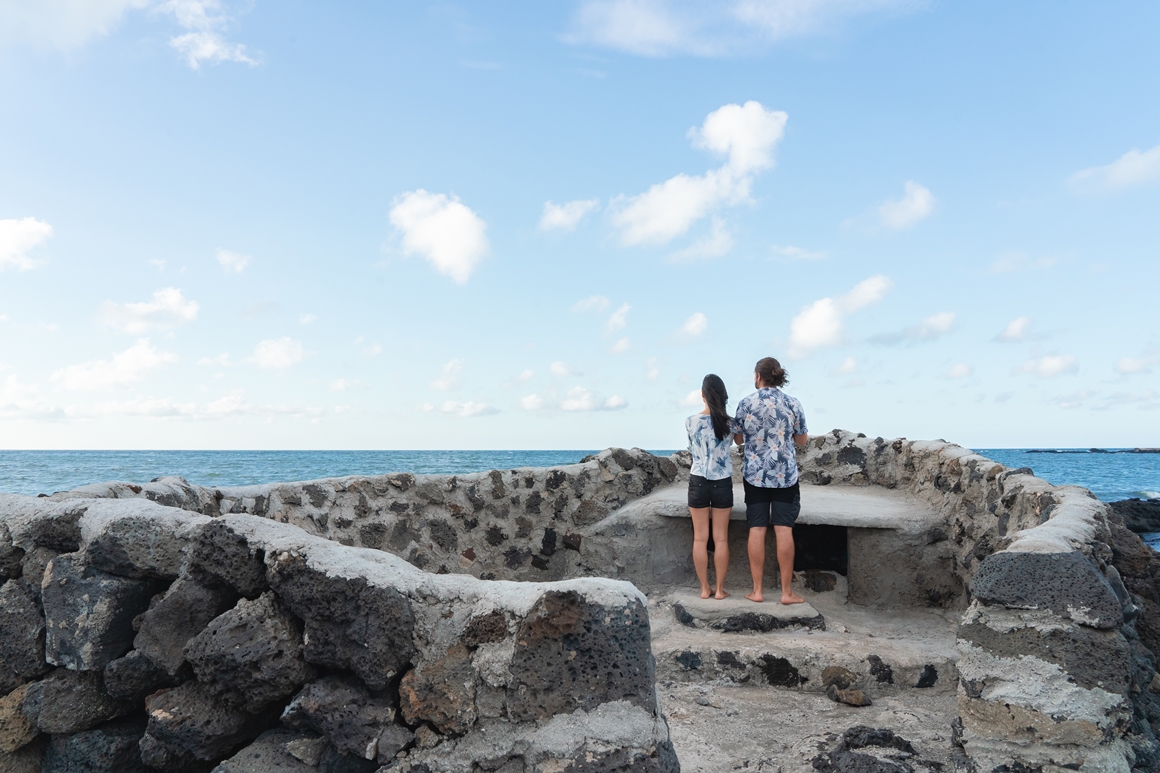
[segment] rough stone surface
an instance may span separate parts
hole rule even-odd
[[[282,601],[304,622],[305,658],[309,662],[333,668],[350,669],[372,689],[383,689],[412,657],[414,650],[412,635],[415,621],[409,600],[393,588],[377,587],[360,578],[350,579],[328,575],[310,568],[300,559],[288,555],[279,557],[271,573],[274,586]]]
[[[87,566],[79,553],[57,555],[48,565],[42,583],[42,599],[46,624],[46,659],[53,664],[79,670],[99,670],[113,660],[123,655],[131,648],[133,636],[132,620],[144,611],[157,589],[155,582],[118,577]]]
[[[840,689],[847,689],[854,685],[859,678],[857,674],[850,670],[840,666],[830,666],[822,670],[822,679],[823,685],[827,688],[834,686]]]
[[[398,753],[411,745],[415,739],[415,734],[405,727],[399,724],[392,724],[385,728],[380,735],[377,742],[377,761],[381,764],[388,764],[396,757]]]
[[[29,743],[38,735],[39,731],[23,710],[23,702],[30,685],[25,685],[14,690],[0,699],[0,754],[14,752]]]
[[[972,595],[983,603],[1023,609],[1047,609],[1058,615],[1091,627],[1105,629],[1118,628],[1123,622],[1121,608],[1110,585],[1081,552],[1074,551],[1066,553],[1027,553],[1005,552],[992,554],[983,561],[971,584]]]
[[[211,687],[195,682],[188,682],[176,688],[159,692],[146,699],[146,709],[148,716],[147,735],[155,743],[141,749],[146,764],[164,770],[181,770],[180,765],[190,758],[203,761],[220,760],[276,723],[278,714],[274,710],[252,715],[221,700]]]
[[[826,694],[832,701],[852,706],[860,707],[872,705],[871,701],[861,690],[853,689],[844,689],[840,688],[835,684],[831,684],[827,689]]]
[[[170,675],[141,653],[134,649],[123,657],[109,663],[103,670],[105,689],[113,699],[135,702],[160,689],[177,686],[182,679]]]
[[[387,698],[373,695],[358,679],[337,676],[324,678],[306,685],[286,708],[282,716],[282,722],[301,730],[312,730],[322,735],[343,754],[359,756],[365,759],[375,759],[378,754],[379,737],[394,723],[395,711],[391,701]]]
[[[250,712],[256,712],[269,703],[292,694],[311,677],[313,672],[302,657],[302,635],[299,622],[279,603],[273,593],[267,592],[255,600],[241,599],[235,608],[217,617],[186,646],[185,653],[199,681],[214,685],[231,700],[242,705]]]
[[[400,683],[400,702],[403,715],[409,724],[414,725],[424,721],[430,722],[440,733],[458,735],[465,733],[477,718],[475,703],[475,674],[469,651],[465,645],[459,644],[450,648],[444,656],[408,672]]]
[[[42,773],[148,773],[141,758],[139,742],[145,731],[145,723],[141,720],[123,720],[100,726],[91,730],[70,735],[54,736],[48,745],[44,759]]]
[[[230,529],[222,521],[216,520],[201,529],[190,551],[189,570],[193,578],[205,585],[230,588],[248,598],[255,598],[267,588],[264,552],[260,549],[251,549],[245,538]]]
[[[101,672],[76,672],[59,668],[42,680],[29,685],[23,703],[23,710],[42,732],[52,734],[68,734],[88,730],[106,721],[128,713],[131,707],[110,697],[103,687]]]
[[[1111,510],[1123,520],[1124,526],[1135,533],[1143,533],[1160,531],[1160,499],[1142,499],[1134,498],[1110,503]]]
[[[306,762],[295,756],[291,750],[297,742],[314,739],[299,732],[280,728],[263,732],[255,741],[215,767],[213,773],[317,773],[318,758],[312,763]]]
[[[27,584],[17,579],[10,579],[0,587],[0,695],[46,672],[49,668],[44,656],[45,624],[37,596]]]
[[[516,635],[516,649],[509,667],[513,680],[508,689],[508,705],[511,716],[523,720],[544,718],[553,714],[581,709],[588,710],[604,702],[624,700],[651,711],[655,708],[648,620],[644,605],[639,602],[629,603],[617,615],[591,604],[576,592],[549,591],[540,598],[520,625]]]
[[[144,613],[139,630],[134,640],[134,648],[169,674],[176,675],[186,660],[184,649],[191,639],[204,630],[212,620],[232,607],[238,598],[236,592],[225,587],[209,588],[185,575],[175,581],[164,595]]]
[[[29,744],[11,753],[0,752],[0,769],[6,773],[43,773],[42,768],[45,745],[42,740]]]

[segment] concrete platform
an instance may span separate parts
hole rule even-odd
[[[692,628],[706,628],[729,633],[756,632],[765,633],[777,630],[789,630],[805,628],[825,631],[825,620],[814,607],[807,603],[782,606],[777,600],[779,591],[772,591],[769,599],[762,603],[755,603],[738,594],[721,600],[700,598],[698,592],[679,592],[672,594],[669,598],[676,620],[682,625]]]
[[[802,509],[797,523],[811,525],[830,525],[863,528],[889,529],[906,532],[920,532],[941,521],[941,516],[931,508],[916,498],[904,492],[873,486],[830,485],[822,486],[802,483],[801,487]],[[687,502],[687,483],[660,489],[622,508],[619,513],[625,515],[638,512],[674,517],[689,517]],[[730,518],[735,521],[745,521],[744,489],[742,485],[734,485],[734,505]]]

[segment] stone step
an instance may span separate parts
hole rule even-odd
[[[719,600],[711,598],[703,599],[695,592],[678,592],[669,596],[676,621],[689,628],[706,628],[727,633],[753,632],[764,633],[780,630],[795,630],[805,628],[825,631],[825,619],[810,603],[783,605],[775,601],[778,591],[772,591],[770,599],[762,603],[755,603],[738,594]]]

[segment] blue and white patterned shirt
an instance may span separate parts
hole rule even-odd
[[[718,480],[732,477],[732,461],[730,453],[735,428],[731,425],[728,432],[723,439],[718,440],[714,432],[711,417],[705,414],[697,414],[687,418],[685,424],[689,440],[689,449],[692,455],[691,475],[698,475],[710,480]]]
[[[789,488],[797,482],[798,473],[793,436],[808,432],[803,410],[799,401],[776,388],[762,388],[739,401],[734,420],[735,431],[744,437],[744,457],[743,474],[746,481],[755,486],[770,488]]]

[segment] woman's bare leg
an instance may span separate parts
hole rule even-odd
[[[714,597],[718,599],[723,599],[731,595],[724,590],[724,583],[728,568],[729,560],[728,531],[731,509],[727,508],[713,508],[711,512],[712,528],[715,545],[714,563],[716,576],[716,587]]]
[[[701,591],[700,595],[703,600],[710,597],[711,591],[707,576],[708,560],[707,545],[709,534],[710,508],[693,508],[689,508],[694,530],[692,553],[693,561]]]

